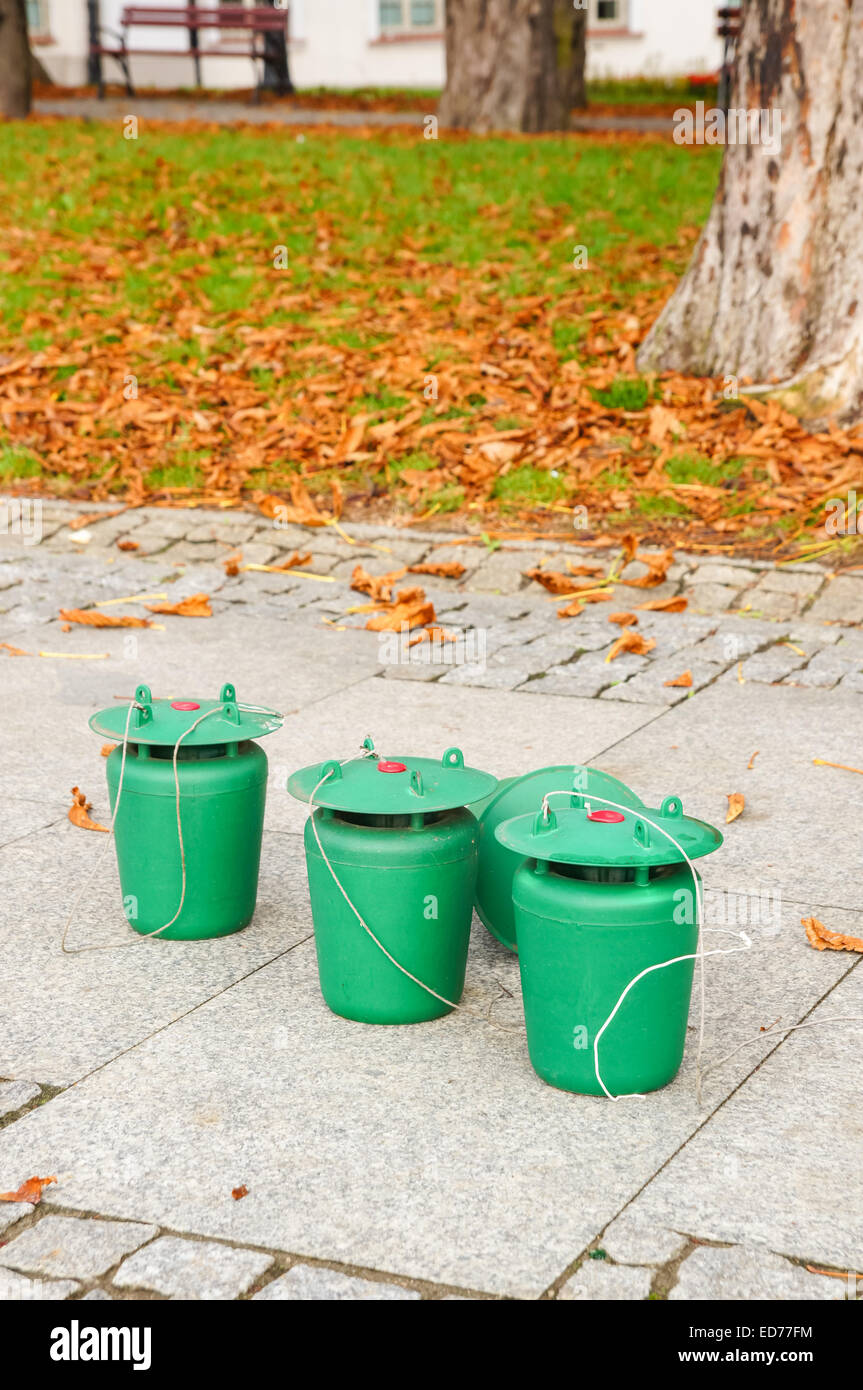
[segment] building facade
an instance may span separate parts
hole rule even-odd
[[[409,87],[437,89],[445,82],[444,0],[286,0],[289,17],[291,74],[299,88]],[[717,0],[583,0],[589,9],[588,72],[591,78],[644,76],[671,77],[716,71],[721,63],[721,42],[717,37]],[[54,80],[64,85],[82,85],[87,78],[88,0],[26,0],[33,44]],[[194,85],[194,72],[190,58],[171,55],[184,47],[183,30],[145,28],[130,31],[130,46],[165,51],[166,56],[132,56],[133,79],[141,86],[181,87]],[[214,56],[202,59],[204,84],[213,88],[250,87],[256,82],[251,62],[244,59]],[[107,29],[118,31],[125,0],[98,0],[100,21]],[[106,80],[120,81],[120,70],[111,59],[103,60]],[[207,47],[218,45],[219,31],[209,31]],[[235,6],[239,0],[222,0]]]

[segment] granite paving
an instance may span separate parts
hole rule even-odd
[[[250,513],[140,507],[109,518],[97,507],[44,501],[36,535],[0,534],[0,665],[5,812],[0,825],[0,944],[0,1190],[13,1192],[34,1173],[57,1175],[40,1204],[0,1203],[0,1296],[12,1299],[462,1300],[853,1299],[863,1258],[858,1087],[863,1030],[860,953],[811,949],[800,921],[813,917],[852,940],[863,936],[858,890],[863,803],[858,732],[863,681],[863,577],[857,571],[681,553],[654,590],[614,582],[612,599],[568,620],[527,570],[615,559],[615,554],[559,540],[496,545],[440,531],[353,524],[310,532]],[[733,950],[704,960],[703,1077],[695,1086],[702,1013],[698,971],[683,1068],[672,1084],[639,1103],[567,1095],[537,1080],[525,1049],[518,962],[475,921],[463,1011],[415,1028],[371,1028],[334,1017],[320,998],[300,836],[307,809],[286,795],[287,775],[300,764],[351,755],[367,733],[389,756],[462,747],[468,762],[505,777],[542,765],[588,761],[625,780],[652,806],[671,793],[726,834],[723,851],[704,862],[706,950]],[[100,740],[86,725],[92,713],[147,682],[159,696],[215,695],[224,681],[286,716],[266,745],[271,768],[257,912],[243,934],[210,942],[139,941],[124,922],[111,840],[69,824],[70,787],[81,786],[103,825],[109,818]],[[397,635],[370,632],[349,578],[357,562],[373,572],[458,559],[461,577],[418,576],[453,641],[410,647]],[[201,593],[210,595],[211,619],[154,616],[143,604]],[[152,619],[151,628],[81,627],[60,617],[70,607]],[[615,657],[609,613],[626,610],[652,647]],[[254,566],[283,563],[295,549],[312,556],[303,571],[225,570],[231,554]],[[641,608],[652,599],[686,600],[679,613]],[[744,813],[726,826],[728,797],[743,793]],[[59,950],[69,914],[72,955]]]

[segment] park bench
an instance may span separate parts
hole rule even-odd
[[[125,6],[121,12],[120,32],[101,27],[91,38],[90,50],[91,58],[111,57],[117,61],[124,74],[127,94],[135,96],[129,64],[130,56],[146,56],[164,58],[175,56],[191,56],[194,63],[196,85],[202,86],[201,58],[207,56],[252,58],[261,61],[261,76],[256,86],[255,99],[259,99],[264,77],[264,62],[273,56],[272,42],[287,44],[288,12],[282,8],[211,4],[184,6]],[[182,29],[188,33],[188,47],[181,49],[149,48],[129,45],[129,30],[149,27]],[[235,43],[201,38],[202,32],[228,30]],[[99,97],[104,98],[105,87],[99,66]],[[104,44],[99,36],[103,33],[113,35],[113,44]]]

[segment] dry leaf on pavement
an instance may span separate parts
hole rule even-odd
[[[410,573],[424,574],[436,577],[459,579],[466,573],[466,566],[456,561],[414,564],[408,567]]]
[[[204,593],[196,593],[174,604],[167,603],[147,604],[148,610],[155,613],[193,618],[207,618],[212,617],[212,611],[210,607],[209,596]]]
[[[743,812],[745,805],[745,798],[743,794],[739,793],[728,794],[728,809],[726,817],[726,823],[729,824],[738,818]]]
[[[655,639],[647,639],[643,635],[625,628],[622,634],[613,644],[605,660],[606,664],[626,652],[636,655],[645,655],[656,647]]]
[[[639,620],[637,614],[630,612],[618,612],[609,615],[608,621],[615,624],[626,627],[638,625]]]
[[[109,615],[98,610],[60,609],[60,618],[69,624],[76,624],[98,628],[148,628],[153,626],[151,620],[130,616],[119,616]]]
[[[28,1179],[14,1192],[0,1193],[0,1202],[25,1203],[36,1205],[41,1201],[43,1190],[49,1184],[56,1183],[56,1176],[41,1177],[33,1176]]]
[[[691,671],[687,670],[679,676],[673,679],[664,682],[664,687],[672,687],[691,688],[693,684],[693,680]]]
[[[684,612],[688,606],[688,600],[682,596],[672,596],[667,598],[650,600],[638,605],[639,610],[646,610],[673,613]]]
[[[826,949],[835,950],[842,950],[863,953],[863,939],[835,932],[830,930],[816,918],[810,917],[801,919],[801,923],[805,928],[807,937],[810,943],[815,949],[822,951]]]
[[[68,812],[68,819],[76,826],[89,830],[108,832],[108,828],[92,820],[88,814],[93,805],[87,801],[84,793],[77,787],[72,787],[73,803]]]

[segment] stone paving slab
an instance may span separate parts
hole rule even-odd
[[[367,733],[372,735],[378,748],[392,755],[409,751],[425,756],[440,756],[453,743],[463,749],[466,762],[503,778],[532,767],[593,759],[658,714],[661,707],[645,705],[607,708],[594,701],[522,695],[516,701],[505,692],[473,688],[454,691],[438,684],[422,685],[369,678],[291,714],[281,731],[267,739],[273,773],[268,810],[269,826],[300,833],[308,812],[283,790],[288,772],[311,761],[351,757]]]
[[[650,1292],[652,1277],[651,1270],[606,1264],[604,1261],[587,1259],[573,1277],[564,1284],[558,1295],[560,1301],[629,1301],[646,1299]]]
[[[95,871],[105,836],[80,830],[67,822],[0,850],[0,878],[16,887],[13,895],[0,902],[0,935],[4,949],[4,967],[0,981],[0,1076],[33,1078],[66,1086],[291,947],[311,930],[303,862],[292,839],[281,835],[265,836],[258,905],[254,921],[244,932],[221,940],[186,943],[157,939],[137,942],[123,919],[112,845],[67,939],[70,947],[118,942],[118,949],[64,956],[59,948],[62,929],[79,885]]]
[[[408,1301],[421,1299],[418,1292],[397,1285],[347,1275],[331,1269],[298,1264],[270,1283],[258,1293],[253,1295],[252,1301],[359,1301]]]
[[[58,1183],[45,1198],[55,1208],[91,1210],[95,1186],[105,1216],[158,1223],[178,1232],[235,1241],[490,1293],[537,1298],[597,1236],[706,1118],[694,1095],[694,1028],[679,1079],[644,1103],[621,1106],[555,1091],[538,1080],[530,1067],[521,1026],[517,961],[479,928],[475,929],[465,1004],[482,1016],[491,1002],[503,1032],[463,1013],[417,1027],[376,1029],[335,1018],[320,999],[313,943],[307,942],[154,1036],[0,1134],[0,1186],[19,1181],[22,1168],[57,1172]],[[707,975],[708,1059],[730,1050],[727,1036],[747,1035],[773,1020],[780,999],[786,1020],[801,1017],[853,962],[769,935],[754,950],[714,961]],[[705,1092],[708,1109],[718,1108],[775,1041],[741,1052],[710,1078]],[[860,917],[847,912],[834,922],[840,931],[862,930]],[[665,1210],[650,1219],[687,1229]],[[238,1182],[249,1189],[240,1203],[230,1197]]]
[[[802,1029],[791,1034],[637,1198],[630,1209],[641,1219],[669,1225],[704,1240],[734,1242],[840,1269],[863,1271],[863,1172],[860,1161],[863,1128],[859,1100],[859,1060],[863,1023],[863,971],[855,958],[854,966],[806,1020],[814,1023],[847,1016],[861,1020]],[[737,1031],[725,1035],[730,1050],[738,1039]],[[734,1277],[743,1285],[743,1272],[738,1268]],[[721,1288],[717,1280],[700,1287]]]
[[[842,1301],[845,1297],[845,1289],[842,1283],[827,1277],[814,1275],[780,1257],[763,1250],[742,1247],[726,1248],[706,1247],[694,1251],[681,1265],[677,1282],[668,1295],[670,1301],[712,1300],[735,1301]]]
[[[212,1242],[191,1242],[164,1235],[125,1260],[113,1278],[118,1288],[150,1290],[170,1297],[191,1300],[231,1300],[245,1292],[272,1263],[272,1256],[249,1250],[240,1250]]]
[[[68,1280],[58,1280],[32,1279],[12,1270],[0,1269],[0,1302],[35,1301],[53,1301],[64,1300],[77,1292],[80,1286],[77,1282]]]
[[[49,1214],[0,1249],[0,1264],[25,1273],[87,1280],[103,1274],[123,1257],[153,1238],[157,1233],[157,1227],[142,1224],[87,1220]]]
[[[733,673],[618,744],[603,758],[602,767],[632,785],[649,804],[658,805],[665,794],[681,795],[685,811],[722,827],[726,842],[709,869],[720,874],[724,886],[751,892],[757,885],[832,905],[854,907],[859,900],[858,882],[837,842],[863,822],[863,779],[851,773],[812,766],[815,757],[859,767],[860,695],[848,690],[819,691],[750,684],[739,686]],[[738,792],[747,798],[742,816],[724,830],[728,794]],[[753,770],[747,767],[757,749]]]

